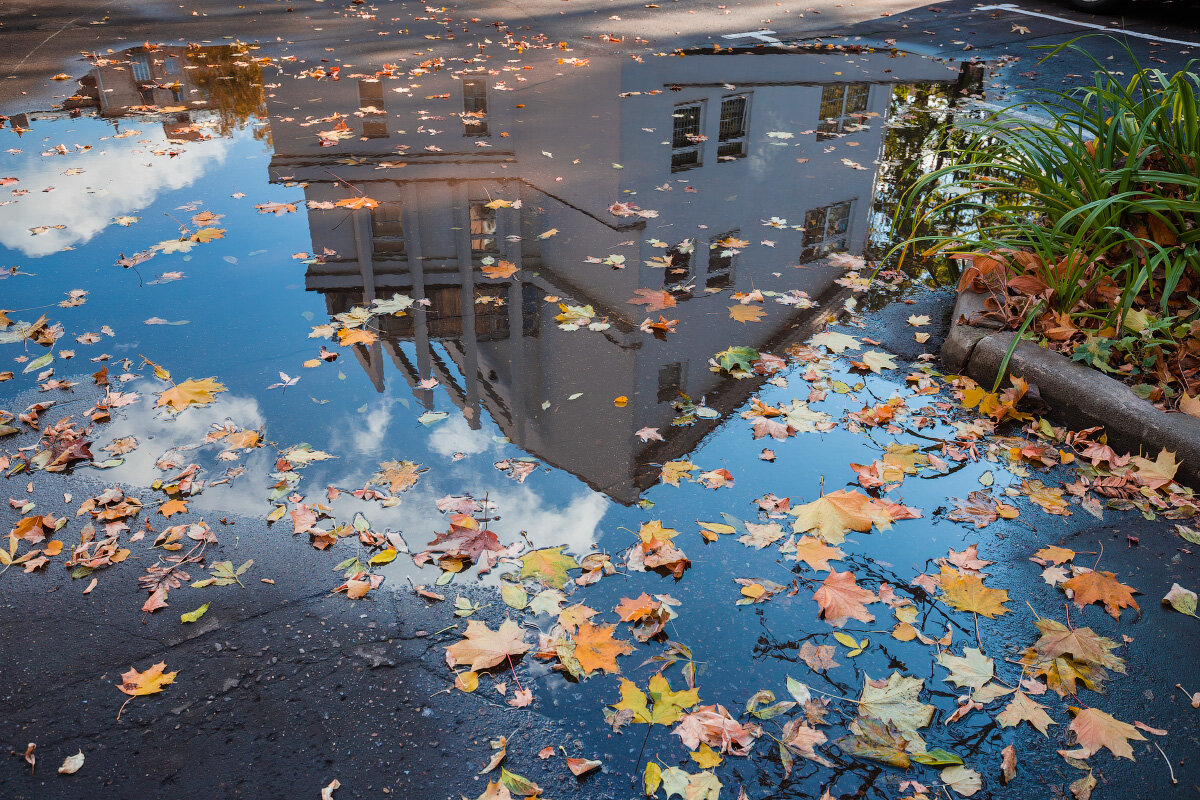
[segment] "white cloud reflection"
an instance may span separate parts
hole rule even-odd
[[[4,170],[21,178],[17,186],[30,192],[0,210],[0,245],[30,257],[42,257],[87,242],[107,228],[118,215],[133,215],[152,204],[161,194],[195,184],[212,166],[224,162],[234,144],[229,138],[190,143],[176,157],[154,156],[151,150],[180,147],[168,144],[166,135],[160,124],[146,119],[137,136],[102,142],[89,151],[44,157],[40,152],[58,142],[31,140],[16,164],[8,162]],[[54,229],[32,236],[31,227],[65,225],[65,229]],[[80,175],[63,175],[66,169],[83,169]],[[65,134],[67,146],[74,134]],[[41,191],[54,185],[56,191]]]

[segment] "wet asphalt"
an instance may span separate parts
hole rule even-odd
[[[269,547],[290,534],[229,513],[222,522],[220,557],[237,561],[241,547],[256,554],[256,577],[288,576],[272,585],[255,580],[218,611],[183,629],[171,614],[130,613],[139,568],[114,571],[89,597],[79,594],[65,570],[49,572],[41,580],[0,583],[0,749],[10,754],[0,771],[0,795],[4,800],[194,798],[312,798],[335,777],[343,783],[335,798],[448,798],[481,793],[484,781],[476,774],[491,753],[483,731],[570,746],[574,733],[561,721],[536,711],[514,714],[498,698],[449,692],[442,647],[455,638],[449,604],[428,605],[408,592],[376,592],[370,601],[351,604],[329,594],[329,560],[308,547]],[[1105,781],[1156,788],[1140,797],[1191,797],[1200,791],[1196,713],[1172,684],[1197,672],[1187,662],[1197,654],[1195,621],[1160,609],[1157,600],[1175,581],[1195,587],[1197,558],[1161,521],[1095,525],[1079,514],[1050,531],[1012,524],[996,529],[1002,540],[1061,544],[1081,552],[1104,552],[1106,566],[1144,591],[1139,619],[1098,631],[1114,638],[1133,636],[1128,679],[1140,688],[1103,707],[1121,719],[1151,718],[1172,732],[1173,765],[1180,784],[1170,784],[1158,754],[1138,750],[1138,763],[1119,762],[1098,775]],[[74,54],[125,39],[207,38],[235,28],[244,36],[311,36],[298,3],[172,5],[0,3],[0,102],[51,97],[59,89],[47,77],[79,63]],[[874,2],[766,23],[784,41],[818,38],[826,42],[882,41],[930,54],[1021,57],[991,80],[1001,91],[1069,83],[1084,65],[1068,62],[1033,68],[1029,45],[1062,42],[1081,31],[1067,23],[999,11],[975,12],[971,3],[915,4]],[[759,28],[776,10],[776,3],[738,4],[730,16],[698,8],[699,22],[679,3],[668,19],[641,14],[640,5],[588,3],[483,6],[476,16],[525,15],[564,41],[607,32],[615,24],[642,32],[653,50],[700,45],[714,41],[713,29],[736,33]],[[906,360],[920,354],[898,321],[912,313],[929,313],[938,327],[924,351],[934,346],[948,325],[950,295],[943,292],[916,295],[914,305],[898,304],[866,316],[865,334]],[[509,766],[544,785],[552,797],[634,797],[637,791],[603,773],[578,785],[559,760],[540,762],[527,750]],[[162,660],[188,678],[162,697],[134,699],[115,721],[124,697],[114,687],[122,670]],[[1200,27],[1187,21],[1178,2],[1143,8],[1126,18],[1128,26],[1156,35],[1200,42]],[[38,486],[33,495],[43,509],[63,510],[62,491],[81,499],[104,488],[82,476]],[[1062,602],[1030,569],[1000,578],[1016,601]],[[1200,49],[1131,39],[1140,54],[1176,67]],[[55,775],[57,764],[80,748],[87,754],[86,767],[73,777]],[[1032,778],[1020,797],[1055,797],[1051,787]],[[1027,7],[1086,22],[1088,16],[1043,4]],[[35,769],[20,759],[30,741],[37,744]],[[23,479],[5,482],[8,495],[24,494]],[[1043,744],[1046,763],[1058,756]],[[1037,760],[1024,769],[1037,776]],[[105,25],[89,24],[103,12]]]

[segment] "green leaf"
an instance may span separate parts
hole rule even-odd
[[[1162,604],[1167,604],[1180,613],[1200,619],[1196,612],[1198,597],[1196,593],[1181,586],[1175,582],[1171,589],[1162,600]]]
[[[805,684],[792,678],[787,675],[786,682],[787,690],[797,702],[802,705],[808,702],[811,698],[811,693],[809,687]]]
[[[503,582],[500,590],[502,599],[506,605],[517,610],[522,610],[526,608],[528,604],[528,595],[523,586],[517,583]]]
[[[961,765],[965,762],[955,754],[940,748],[936,749],[922,753],[911,754],[911,759],[916,762],[924,765],[938,767],[956,765]]]
[[[1175,527],[1177,532],[1180,537],[1189,542],[1195,544],[1200,545],[1200,531],[1192,528],[1188,528],[1177,524]]]
[[[520,775],[513,773],[502,767],[501,769],[500,782],[512,793],[521,796],[534,796],[539,794],[543,791],[536,783]]]
[[[45,367],[54,361],[53,352],[49,352],[32,361],[22,370],[22,374],[28,373]]]
[[[206,603],[193,611],[181,614],[181,622],[186,623],[193,623],[200,619],[209,609],[209,603]]]

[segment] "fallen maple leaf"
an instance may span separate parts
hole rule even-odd
[[[623,700],[611,707],[631,714],[629,721],[634,723],[672,725],[681,718],[684,710],[699,703],[698,689],[675,691],[671,689],[667,680],[659,672],[650,677],[649,686],[649,697],[632,682],[622,677],[620,689]],[[648,704],[650,700],[653,704],[651,708]]]
[[[806,641],[802,646],[799,652],[799,656],[811,670],[820,672],[840,666],[835,659],[836,648],[832,645],[814,645],[810,642]]]
[[[992,618],[1010,611],[1002,604],[1008,600],[1008,590],[990,588],[983,585],[982,576],[975,574],[964,574],[944,566],[936,580],[942,591],[942,600],[957,610],[980,614]]]
[[[1078,571],[1083,568],[1073,567],[1077,572],[1075,576],[1062,583],[1062,589],[1069,592],[1076,606],[1081,608],[1092,603],[1102,603],[1109,614],[1115,619],[1120,619],[1121,609],[1131,606],[1140,612],[1140,608],[1133,597],[1135,589],[1118,581],[1114,573],[1101,571]]]
[[[192,405],[206,405],[213,402],[215,398],[215,394],[227,391],[226,387],[210,377],[202,379],[189,379],[164,391],[157,394],[156,406],[168,406],[173,412],[179,412]]]
[[[794,547],[793,557],[798,561],[805,561],[812,569],[825,571],[830,569],[829,560],[841,560],[845,554],[838,548],[830,545],[818,538],[809,536],[804,536],[797,541]]]
[[[370,483],[387,487],[393,493],[406,491],[416,483],[420,475],[427,470],[419,467],[415,462],[405,460],[403,461],[392,461],[381,463],[380,468],[372,477]]]
[[[874,593],[857,586],[855,576],[851,571],[839,572],[833,569],[812,597],[820,607],[819,616],[835,627],[842,627],[851,618],[867,623],[873,622],[875,618],[865,607],[866,603],[878,602],[878,598]]]
[[[759,306],[737,304],[728,307],[729,311],[729,317],[742,323],[755,322],[760,322],[765,313],[765,309]]]
[[[859,712],[864,716],[895,725],[908,741],[924,748],[924,743],[916,730],[929,724],[935,711],[934,706],[920,702],[918,698],[924,682],[919,678],[903,676],[894,671],[886,681],[873,681],[864,674],[864,683],[859,702]]]
[[[173,683],[178,671],[165,673],[165,662],[158,662],[144,672],[138,672],[133,666],[126,672],[121,674],[122,682],[118,689],[132,698],[136,696],[143,696],[162,692],[166,685]],[[118,715],[118,721],[125,706],[131,700],[127,700],[122,705]]]
[[[1025,720],[1044,735],[1048,736],[1048,726],[1057,723],[1052,720],[1046,712],[1044,706],[1031,699],[1025,692],[1017,691],[1012,699],[1008,704],[996,717],[996,721],[1003,727],[1013,727]]]
[[[789,510],[796,518],[792,528],[797,534],[815,530],[818,536],[830,544],[839,544],[843,542],[847,531],[868,532],[874,523],[880,520],[890,523],[890,518],[876,506],[869,497],[858,492],[849,490],[839,490]]]
[[[1076,716],[1068,728],[1074,733],[1080,749],[1071,751],[1058,751],[1066,757],[1088,758],[1106,746],[1115,756],[1135,760],[1129,740],[1146,741],[1145,737],[1140,734],[1134,726],[1120,721],[1108,714],[1096,708],[1083,709],[1073,706],[1068,709]]]
[[[686,748],[690,750],[696,750],[702,741],[721,752],[737,755],[748,755],[756,738],[762,733],[758,725],[738,723],[722,705],[709,705],[700,707],[684,715],[672,732],[679,737]]]
[[[644,305],[648,311],[660,310],[677,305],[676,300],[674,296],[663,290],[654,290],[643,288],[635,290],[634,297],[627,301],[629,304]]]
[[[506,279],[510,277],[520,269],[513,263],[505,260],[499,260],[492,264],[486,264],[481,267],[483,274],[487,277],[495,279]]]
[[[597,670],[612,673],[620,673],[620,668],[616,661],[618,655],[627,655],[633,652],[633,647],[627,642],[615,639],[613,635],[615,625],[594,625],[589,621],[584,620],[579,623],[578,633],[574,636],[575,648],[574,655],[585,672],[589,674]]]
[[[557,589],[562,589],[568,579],[568,571],[580,568],[575,558],[563,553],[565,546],[552,547],[532,551],[521,556],[522,568],[519,575],[519,579],[536,578],[545,584]]]
[[[523,629],[516,623],[506,618],[494,632],[483,622],[474,619],[467,622],[467,629],[463,639],[447,647],[446,654],[447,664],[451,667],[465,663],[473,671],[490,668],[498,665],[514,656],[521,656],[530,649],[530,645],[526,643]]]

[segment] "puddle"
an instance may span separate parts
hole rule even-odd
[[[452,494],[486,502],[500,543],[619,556],[649,519],[676,530],[691,565],[680,580],[623,569],[572,595],[607,619],[621,598],[666,592],[679,603],[668,637],[693,647],[701,695],[738,713],[754,691],[771,686],[779,697],[788,674],[836,696],[858,697],[864,676],[883,679],[894,670],[922,679],[938,719],[925,738],[989,770],[1003,742],[982,714],[951,730],[941,725],[959,696],[923,644],[892,639],[891,609],[877,605],[864,652],[827,673],[808,670],[797,656],[803,644],[833,644],[831,627],[816,620],[813,572],[771,547],[751,550],[725,535],[706,545],[696,522],[790,523],[763,495],[789,496],[792,508],[854,481],[848,463],[870,464],[895,440],[934,451],[954,430],[898,377],[862,373],[804,344],[841,310],[864,304],[854,267],[888,247],[891,209],[913,165],[943,133],[964,80],[955,66],[896,53],[815,51],[705,54],[638,59],[576,53],[536,40],[525,48],[510,34],[486,55],[327,63],[317,48],[240,49],[234,45],[135,47],[107,55],[83,77],[66,110],[6,109],[0,172],[6,195],[0,208],[0,294],[14,321],[46,316],[65,327],[48,374],[7,360],[17,376],[0,386],[7,409],[56,398],[55,413],[81,414],[97,398],[91,374],[103,366],[129,401],[94,431],[92,451],[107,469],[78,468],[91,479],[124,485],[150,505],[167,499],[155,483],[193,463],[211,485],[188,499],[187,521],[230,513],[258,519],[279,513],[277,548],[308,548],[307,535],[292,537],[290,511],[314,510],[321,545],[362,516],[389,545],[417,553],[450,522],[436,501]],[[916,601],[922,630],[972,645],[976,630],[909,582],[978,536],[941,518],[949,492],[965,496],[997,465],[967,460],[947,481],[913,476],[887,498],[924,511],[887,532],[852,535],[838,568]],[[542,712],[567,721],[606,772],[581,790],[612,797],[650,758],[696,770],[666,727],[610,734],[602,710],[619,699],[616,679],[598,676],[576,684],[537,662],[522,671]],[[790,778],[765,736],[754,760],[730,758],[717,771],[730,798],[742,784],[752,796],[897,796],[897,772],[829,751],[833,769],[796,757]],[[509,565],[455,576],[404,555],[374,570],[386,589],[461,594],[487,606],[493,623],[506,613],[495,590]],[[751,402],[777,406],[811,399],[819,428],[782,441],[752,437]],[[166,386],[142,360],[167,368],[176,382],[213,376],[227,389],[212,402],[173,415],[154,404]],[[779,371],[733,379],[712,360],[733,346],[791,358]],[[682,461],[733,476],[725,488],[661,483],[663,464]],[[838,424],[903,392],[910,398],[893,427]],[[1002,540],[985,545],[999,584],[1029,580]],[[624,675],[643,687],[664,647],[655,641],[622,662]],[[223,427],[260,431],[268,446],[237,450],[204,438]],[[770,602],[740,606],[738,577],[780,586]],[[372,557],[349,527],[328,561]],[[908,277],[934,285],[953,279],[937,264]],[[80,382],[75,394],[33,389],[51,378]],[[853,712],[833,705],[830,720],[840,735]],[[130,436],[139,444],[121,455],[100,449]],[[553,618],[510,612],[548,632]],[[298,444],[330,456],[304,465]],[[84,303],[58,308],[72,290],[87,292]],[[908,775],[936,784],[935,769]]]

